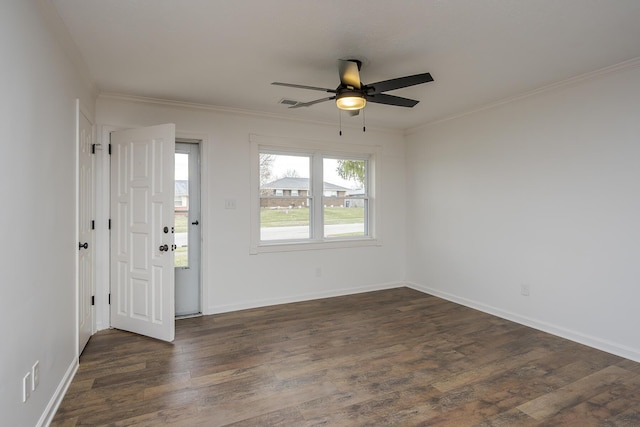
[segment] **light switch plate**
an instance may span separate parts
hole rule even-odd
[[[31,391],[35,391],[39,384],[39,361],[37,361],[33,364],[31,375],[32,373],[31,384]]]
[[[23,392],[22,399],[23,403],[27,401],[29,399],[31,392],[31,372],[28,372],[23,378]]]

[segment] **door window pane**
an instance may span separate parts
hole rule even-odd
[[[175,174],[174,233],[174,242],[176,246],[174,260],[174,267],[189,267],[188,238],[189,210],[189,183],[188,178],[189,174],[188,165],[188,154],[184,153],[175,153]]]

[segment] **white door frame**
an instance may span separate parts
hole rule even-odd
[[[175,273],[176,299],[176,316],[181,317],[202,315],[203,300],[202,291],[202,273],[201,275],[202,261],[201,251],[202,243],[202,225],[203,223],[201,211],[201,175],[200,171],[201,163],[201,140],[188,139],[184,138],[176,138],[176,154],[181,153],[189,154],[189,167],[188,171],[189,193],[189,215],[187,226],[189,231],[188,235],[189,267],[176,267]],[[192,312],[185,312],[177,310],[180,303],[180,296],[185,294],[180,291],[181,287],[191,283],[197,279],[198,293],[197,291],[198,303],[197,310]],[[193,149],[197,149],[197,155],[193,154]],[[194,273],[194,266],[197,267],[197,274]],[[197,221],[197,225],[194,225],[193,221]],[[196,192],[196,198],[192,197]],[[194,148],[184,148],[189,146]]]
[[[200,233],[201,238],[200,257],[201,261],[200,266],[200,286],[201,298],[200,302],[202,315],[209,315],[215,313],[209,307],[209,287],[207,286],[210,268],[215,268],[208,256],[208,241],[207,234],[210,229],[208,226],[208,218],[210,218],[209,207],[209,194],[208,163],[207,158],[210,148],[209,135],[204,133],[186,132],[176,129],[176,139],[187,142],[191,141],[199,143],[200,157]]]

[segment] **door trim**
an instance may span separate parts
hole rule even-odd
[[[192,169],[190,162],[189,171],[189,213],[191,217],[191,206],[192,194],[191,192],[194,187],[197,189],[197,220],[199,221],[198,230],[199,241],[197,246],[198,262],[198,273],[197,277],[198,283],[198,297],[199,301],[197,312],[186,314],[179,314],[176,310],[176,318],[179,319],[199,316],[203,315],[202,268],[203,261],[202,254],[202,246],[203,241],[202,234],[204,220],[203,222],[201,205],[202,201],[202,191],[201,186],[202,182],[201,173],[202,155],[201,157],[202,147],[202,141],[197,139],[176,137],[176,153],[180,153],[185,152],[180,149],[180,145],[193,145],[197,146],[197,166],[196,170],[197,180],[197,185],[192,185],[191,180]],[[184,267],[176,267],[175,274],[176,280],[175,284],[176,288],[176,303],[178,299],[178,294],[177,290],[179,284],[178,277],[185,275],[178,272]],[[189,236],[189,259],[191,259],[191,249],[193,245]],[[193,218],[190,218],[189,221],[190,223]],[[193,154],[189,153],[190,157]]]
[[[209,300],[210,294],[209,287],[204,285],[209,283],[210,269],[215,269],[215,261],[209,257],[208,233],[210,229],[208,226],[210,217],[209,204],[209,179],[208,175],[209,169],[208,157],[210,149],[210,139],[208,134],[201,133],[180,131],[176,129],[176,141],[181,142],[191,142],[199,144],[200,152],[200,199],[201,235],[201,246],[200,284],[201,300],[200,298],[201,311],[201,315],[209,315],[214,314],[213,310],[209,308]]]

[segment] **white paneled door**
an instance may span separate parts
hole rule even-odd
[[[166,341],[173,341],[175,329],[174,272],[174,174],[175,124],[166,124],[151,127],[112,132],[111,140],[111,326]]]
[[[81,110],[78,103],[77,107],[78,169],[78,237],[79,241],[78,266],[78,348],[80,355],[93,332],[93,320],[92,299],[94,283],[94,256],[95,252],[93,223],[94,213],[94,186],[93,131],[93,125]]]

